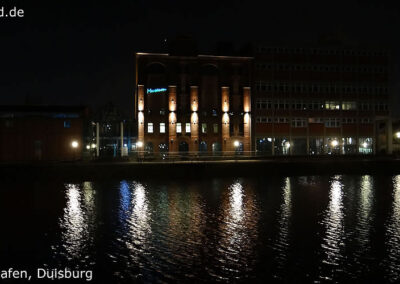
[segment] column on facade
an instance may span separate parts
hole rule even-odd
[[[143,151],[144,147],[144,127],[145,129],[144,120],[144,112],[143,114],[144,108],[144,86],[142,85],[138,85],[138,137],[137,150],[139,151]]]
[[[169,86],[168,104],[169,106],[169,123],[168,127],[169,131],[169,152],[174,152],[178,151],[178,148],[176,136],[176,124],[177,120],[176,111],[177,107],[175,106],[177,105],[176,86]]]
[[[386,124],[387,146],[387,154],[392,154],[393,152],[393,135],[392,124],[392,120],[393,119],[389,118],[386,120]]]
[[[251,151],[251,92],[250,87],[243,87],[243,103],[244,117],[243,121],[244,125],[244,130],[243,145],[244,151]]]
[[[190,89],[190,96],[191,116],[191,138],[189,147],[189,151],[198,151],[199,136],[198,128],[199,130],[198,109],[198,87],[196,86],[191,86]]]
[[[221,90],[221,102],[223,115],[222,116],[222,150],[223,152],[228,151],[232,148],[230,144],[230,120],[228,112],[229,112],[229,87],[222,87]]]

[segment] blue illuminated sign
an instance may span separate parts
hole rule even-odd
[[[156,93],[166,92],[168,90],[165,88],[159,88],[151,89],[153,88],[148,88],[147,90],[147,94]]]

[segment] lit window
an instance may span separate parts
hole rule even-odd
[[[206,123],[202,123],[202,128],[201,126],[202,130],[202,133],[207,133],[207,124]]]
[[[352,101],[345,101],[343,102],[342,103],[342,109],[345,110],[354,110],[358,107],[357,106],[356,102]]]
[[[153,133],[153,123],[148,123],[147,133],[148,132],[149,133]]]
[[[218,125],[219,124],[215,123],[213,125],[213,131],[214,133],[218,133]]]
[[[176,123],[176,133],[181,133],[182,131],[182,127],[181,123]]]
[[[325,104],[325,108],[328,110],[339,110],[340,108],[340,103],[336,101],[326,101]]]
[[[190,123],[186,123],[185,126],[185,131],[186,133],[190,133],[191,131]]]
[[[165,133],[165,123],[160,123],[160,133]]]
[[[64,128],[70,128],[71,126],[71,121],[67,120],[68,121],[64,121]]]

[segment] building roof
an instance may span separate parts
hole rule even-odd
[[[24,116],[22,117],[31,116],[42,116],[58,118],[67,117],[78,117],[85,116],[88,111],[88,106],[76,106],[54,105],[0,105],[0,117],[17,117]]]

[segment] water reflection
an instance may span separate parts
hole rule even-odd
[[[89,254],[88,249],[93,243],[94,233],[94,229],[96,221],[95,204],[95,193],[91,182],[85,182],[82,187],[78,184],[65,184],[66,191],[65,194],[67,201],[64,210],[64,214],[60,221],[60,226],[62,230],[62,245],[64,249],[64,254],[66,258],[70,260],[75,259],[80,261],[81,263],[88,259],[87,255]]]
[[[278,221],[279,229],[278,239],[276,241],[275,249],[278,250],[278,255],[277,260],[279,268],[282,268],[288,260],[288,248],[290,243],[289,238],[289,233],[290,220],[292,212],[292,201],[291,182],[289,177],[286,177],[282,189],[282,203],[280,207],[279,213],[279,217]]]
[[[326,230],[325,234],[322,239],[321,247],[322,247],[324,256],[322,262],[325,265],[331,266],[327,271],[327,275],[321,275],[320,278],[326,280],[332,280],[335,272],[334,267],[339,267],[343,258],[342,251],[344,244],[343,240],[344,230],[344,224],[343,220],[344,216],[343,209],[343,194],[342,190],[343,186],[341,179],[341,176],[335,176],[330,182],[329,204],[325,213],[325,217],[322,223]]]
[[[399,245],[400,243],[400,175],[396,175],[398,176],[393,177],[393,183],[392,206],[390,216],[386,225],[386,247],[387,251],[385,261],[384,259],[385,269],[391,282],[396,282],[400,281],[400,259],[399,261],[400,249]]]
[[[251,269],[252,257],[258,236],[258,209],[256,203],[254,194],[251,187],[247,187],[245,191],[241,182],[237,181],[230,186],[222,201],[222,206],[223,210],[220,231],[221,234],[217,249],[218,253],[218,259],[220,266],[221,272],[218,277],[226,280],[230,277],[239,277],[240,273],[242,277]],[[242,267],[244,262],[249,266]]]
[[[140,263],[139,260],[140,256],[143,255],[148,248],[149,244],[148,239],[151,232],[150,220],[151,216],[149,210],[145,187],[140,183],[134,182],[130,185],[124,181],[120,183],[120,222],[126,233],[127,234],[122,236],[129,251],[129,256],[131,260]]]
[[[357,230],[358,234],[358,239],[360,244],[360,248],[359,252],[364,252],[370,249],[369,243],[370,239],[369,236],[371,224],[372,214],[373,199],[374,199],[372,188],[373,188],[373,181],[372,177],[368,175],[361,176],[360,189],[360,200],[358,214]]]

